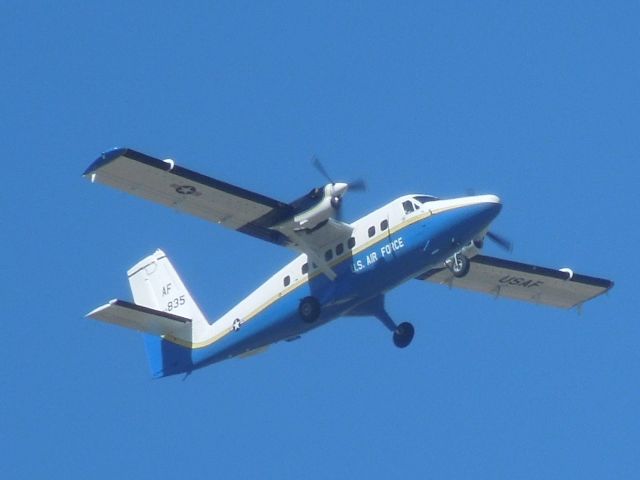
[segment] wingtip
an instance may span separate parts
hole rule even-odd
[[[98,169],[124,154],[130,149],[122,147],[114,147],[112,149],[102,153],[95,161],[91,163],[87,169],[83,172],[82,176],[91,178],[92,183],[95,179],[95,173]]]
[[[86,313],[84,318],[93,318],[96,314],[112,305],[118,301],[117,299],[113,299],[108,302],[94,309],[88,313],[87,314]]]

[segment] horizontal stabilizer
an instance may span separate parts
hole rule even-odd
[[[87,317],[129,328],[142,332],[162,336],[166,335],[179,336],[183,336],[191,330],[191,321],[190,319],[120,300],[112,300],[107,304],[97,308],[88,314]],[[189,338],[190,334],[185,336]]]

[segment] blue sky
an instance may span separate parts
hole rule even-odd
[[[4,478],[167,478],[171,476],[231,478],[636,478],[640,467],[639,375],[640,370],[637,275],[640,88],[638,2],[217,2],[108,2],[6,2],[0,4],[0,138],[3,152],[2,233],[3,344],[0,365],[0,469]],[[389,295],[388,308],[397,321],[412,321],[418,330],[412,346],[401,352],[393,347],[388,332],[374,319],[341,319],[291,344],[275,345],[263,356],[214,365],[187,378],[149,379],[141,338],[135,333],[83,319],[85,313],[113,297],[130,299],[125,270],[159,246],[167,252],[209,317],[219,316],[293,256],[291,252],[88,182],[79,175],[102,151],[124,145],[288,202],[324,181],[309,163],[317,154],[336,178],[368,180],[368,192],[347,196],[346,217],[353,219],[403,194],[417,191],[446,197],[464,194],[467,189],[500,195],[505,205],[493,228],[516,243],[512,255],[488,246],[486,253],[613,279],[615,290],[587,305],[582,315],[411,282]]]

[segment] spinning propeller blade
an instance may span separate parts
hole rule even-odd
[[[328,173],[322,162],[320,161],[318,157],[314,156],[312,160],[312,164],[320,173],[324,177],[333,185],[337,184],[333,179]],[[354,181],[347,183],[348,190],[355,191],[366,191],[366,182],[362,179],[358,179]]]
[[[513,246],[511,242],[505,238],[497,234],[488,231],[486,234],[487,237],[493,241],[499,246],[504,249],[510,252],[513,250]]]
[[[335,183],[331,177],[329,175],[321,161],[320,161],[318,157],[314,156],[312,162],[313,165],[321,174],[323,176],[333,185]]]
[[[358,179],[356,180],[348,183],[348,187],[350,191],[366,191],[367,187],[365,181],[362,179]]]

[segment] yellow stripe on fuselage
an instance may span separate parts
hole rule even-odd
[[[467,205],[453,205],[433,210],[428,209],[405,220],[394,227],[387,230],[377,235],[367,242],[360,246],[351,250],[351,255],[345,255],[344,258],[338,258],[327,264],[331,268],[347,260],[378,243],[384,241],[389,235],[394,234],[420,221],[437,214],[466,206]],[[254,319],[261,313],[277,301],[288,294],[307,283],[319,275],[324,275],[322,271],[319,270],[315,272],[304,276],[279,292],[247,315],[242,322],[243,325]],[[232,326],[201,342],[197,342],[193,343],[182,340],[170,335],[163,336],[164,339],[171,342],[187,348],[196,349],[208,347],[234,331]]]

